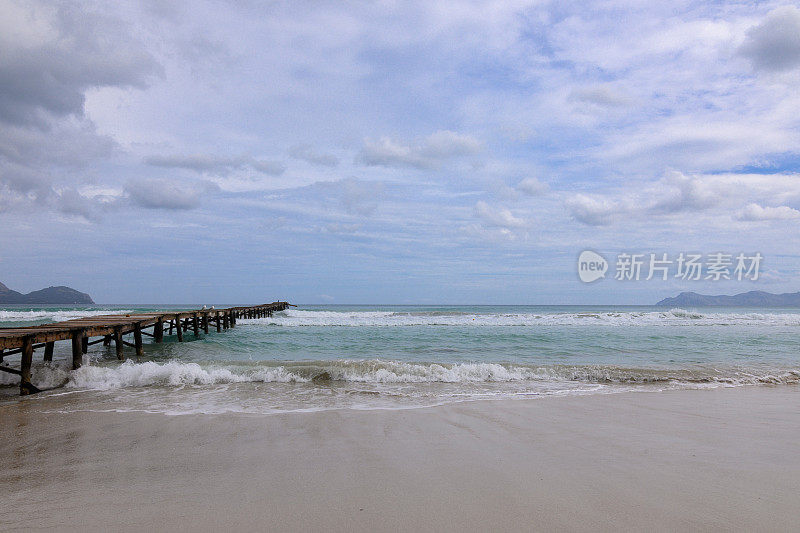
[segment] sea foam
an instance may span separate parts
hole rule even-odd
[[[124,314],[134,312],[131,310],[78,310],[74,309],[64,310],[9,310],[0,310],[0,322],[38,322],[47,321],[58,322],[77,318],[113,314]]]
[[[567,383],[608,384],[672,384],[676,386],[698,384],[737,385],[760,384],[800,384],[800,369],[766,368],[759,369],[732,367],[723,369],[700,366],[695,368],[670,370],[596,365],[550,365],[544,366],[489,363],[417,363],[377,360],[340,360],[264,365],[201,365],[197,363],[172,361],[161,363],[151,361],[140,363],[128,362],[113,366],[87,364],[75,371],[52,365],[36,366],[32,380],[40,387],[47,388],[62,385],[72,388],[104,390],[136,387],[159,386],[207,385],[231,383],[310,383],[317,385],[339,382],[387,384],[449,383],[457,384],[538,382],[556,385]]]
[[[529,313],[476,312],[372,311],[288,310],[267,318],[255,319],[241,319],[239,323],[293,327],[310,326],[329,326],[354,327],[373,326],[378,327],[429,326],[634,326],[677,325],[689,326],[740,325],[800,326],[800,313],[706,313],[676,308],[662,311],[621,311]]]

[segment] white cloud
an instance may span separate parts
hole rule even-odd
[[[427,137],[418,147],[419,152],[424,156],[436,159],[441,159],[474,154],[480,151],[482,147],[481,143],[476,139],[468,135],[446,130],[440,130]]]
[[[629,97],[624,94],[609,87],[603,86],[598,86],[572,90],[568,99],[577,102],[592,104],[597,106],[610,108],[623,107],[630,105],[631,101]]]
[[[509,230],[523,228],[527,226],[528,222],[522,218],[514,216],[510,210],[505,208],[493,207],[483,201],[479,201],[475,204],[474,209],[476,216],[480,218],[484,225],[492,227],[504,228]]]
[[[338,165],[339,159],[331,154],[318,152],[309,145],[300,145],[293,147],[290,151],[290,155],[295,158],[317,165],[328,167],[334,167]]]
[[[705,181],[696,177],[688,176],[676,171],[668,171],[663,179],[659,181],[650,193],[655,201],[649,208],[653,211],[671,213],[683,211],[702,210],[717,204],[724,192],[714,188]]]
[[[86,5],[66,4],[57,7],[47,2],[30,1],[20,4],[7,0],[1,0],[0,10],[3,14],[0,26],[0,88],[0,120],[15,124],[41,124],[50,117],[82,116],[86,90],[91,88],[108,86],[144,88],[154,75],[162,74],[161,68],[143,44],[134,38],[129,28],[118,19],[103,16]]]
[[[287,169],[283,163],[277,161],[259,160],[248,156],[226,157],[203,154],[195,154],[193,155],[158,155],[146,157],[145,163],[152,166],[168,168],[180,168],[192,170],[199,173],[225,174],[234,170],[249,167],[261,173],[272,175],[280,175]]]
[[[740,49],[740,53],[751,60],[755,68],[770,71],[781,71],[790,69],[800,66],[800,10],[795,6],[784,6],[771,11],[761,23],[751,28],[747,33],[747,38]]]
[[[196,208],[200,203],[200,189],[196,187],[191,187],[173,180],[145,179],[130,180],[125,186],[125,190],[135,204],[146,208],[176,210],[184,210]]]
[[[468,135],[445,130],[440,130],[423,139],[408,143],[384,137],[377,141],[367,140],[362,150],[360,158],[366,165],[412,167],[420,169],[436,169],[446,160],[457,157],[475,154],[481,150],[482,146],[478,140]]]
[[[277,176],[283,174],[287,169],[286,165],[279,161],[265,160],[258,160],[254,159],[248,163],[257,171],[268,175]]]
[[[516,190],[531,196],[539,196],[547,192],[549,188],[548,185],[533,177],[528,177],[520,181],[516,186]]]
[[[95,200],[84,196],[74,189],[68,188],[59,192],[57,196],[57,204],[58,210],[65,214],[82,217],[89,221],[99,220],[100,206]]]
[[[323,212],[330,214],[338,214],[343,212],[349,215],[362,216],[370,216],[374,214],[385,192],[385,186],[382,182],[362,180],[354,178],[347,178],[342,180],[320,182],[295,190],[295,194],[300,193],[303,204],[320,203],[323,207]]]
[[[744,221],[788,220],[792,220],[800,218],[800,211],[787,206],[767,207],[763,207],[755,203],[751,203],[736,214],[736,219]]]
[[[573,218],[585,224],[595,226],[601,226],[611,224],[621,212],[622,210],[618,204],[601,197],[591,196],[584,194],[576,194],[566,199],[565,205]]]
[[[563,204],[573,218],[588,225],[601,226],[611,226],[633,221],[640,227],[654,221],[663,228],[698,227],[701,223],[717,225],[715,221],[729,225],[731,218],[741,221],[794,219],[799,212],[787,206],[773,207],[761,207],[768,202],[800,202],[800,181],[797,174],[706,174],[688,175],[675,171],[669,171],[658,181],[616,188],[593,194],[567,194]],[[557,196],[565,194],[556,190]],[[740,208],[744,203],[748,204],[744,209]]]

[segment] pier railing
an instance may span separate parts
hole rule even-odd
[[[116,355],[119,360],[125,360],[125,346],[133,348],[137,356],[143,356],[143,336],[150,336],[156,344],[164,341],[165,330],[168,335],[176,334],[178,341],[183,341],[186,333],[199,336],[201,331],[207,334],[213,328],[218,332],[235,326],[239,318],[260,318],[272,316],[273,312],[286,310],[291,304],[287,302],[274,302],[268,304],[220,309],[213,308],[171,312],[115,314],[86,317],[60,322],[26,327],[0,328],[0,371],[20,375],[20,394],[25,395],[41,391],[31,383],[31,369],[34,352],[44,347],[43,361],[52,361],[55,342],[70,340],[72,351],[72,368],[77,370],[83,363],[83,357],[90,345],[102,343],[106,346],[115,345]],[[21,353],[20,368],[16,369],[3,364],[4,357]],[[123,336],[133,333],[133,342],[125,340]]]

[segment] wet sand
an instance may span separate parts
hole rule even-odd
[[[799,387],[764,387],[474,402],[422,409],[390,411],[336,411],[274,415],[199,415],[171,416],[143,413],[41,413],[35,399],[0,406],[0,530],[137,531],[185,530],[294,531],[677,530],[796,530],[800,514],[800,391]]]

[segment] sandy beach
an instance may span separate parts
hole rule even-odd
[[[743,387],[727,389],[474,402],[412,410],[342,410],[262,416],[240,415],[165,416],[161,414],[108,412],[40,413],[35,400],[0,406],[3,467],[1,475],[0,530],[11,531],[27,529],[85,531],[124,530],[348,531],[613,530],[793,530],[800,518],[800,414],[797,387]]]

